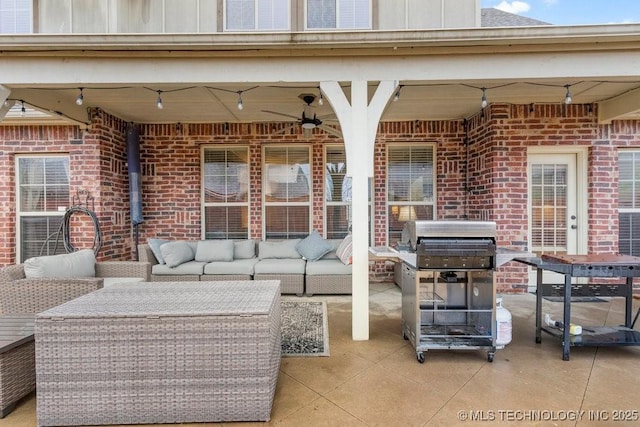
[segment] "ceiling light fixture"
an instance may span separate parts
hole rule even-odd
[[[156,104],[158,109],[163,109],[163,102],[161,96],[162,91],[160,90],[157,91],[158,95]]]
[[[483,109],[487,107],[488,104],[486,94],[486,88],[482,87],[481,89],[482,91],[481,106]]]
[[[79,88],[80,92],[75,101],[75,103],[79,106],[83,105],[83,88]]]
[[[570,90],[570,86],[572,85],[567,84],[566,86],[565,84],[566,92],[564,103],[567,105],[571,104],[572,102],[572,96]]]
[[[242,91],[237,91],[238,97],[237,106],[238,110],[243,110],[244,106],[243,105],[242,95]]]

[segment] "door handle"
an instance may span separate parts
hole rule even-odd
[[[577,229],[577,225],[573,224],[572,226],[571,224],[571,229],[575,229],[573,230]]]

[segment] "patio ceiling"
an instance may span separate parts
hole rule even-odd
[[[216,44],[205,45],[196,35],[181,41],[166,35],[125,37],[121,36],[89,37],[0,38],[0,56],[9,60],[0,74],[7,80],[0,83],[11,92],[7,98],[18,102],[1,123],[10,124],[29,120],[20,114],[21,103],[60,118],[70,118],[79,123],[88,123],[87,108],[97,107],[128,122],[140,123],[261,122],[295,122],[306,106],[300,95],[316,95],[311,111],[331,125],[332,110],[328,102],[318,106],[319,80],[338,80],[347,90],[350,82],[345,77],[369,80],[372,95],[378,79],[398,80],[400,97],[396,102],[389,102],[381,121],[450,120],[467,118],[479,112],[484,87],[488,103],[532,104],[563,103],[569,84],[573,103],[599,105],[600,121],[615,119],[640,119],[640,25],[565,27],[396,33],[296,35],[300,40],[280,35],[247,35],[222,35]],[[74,102],[83,87],[84,103],[80,107]],[[159,93],[164,107],[158,110],[156,103]],[[237,108],[240,94],[244,109]],[[33,118],[43,122],[43,115]]]

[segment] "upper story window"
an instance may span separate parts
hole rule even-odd
[[[371,29],[371,0],[307,0],[306,29]]]
[[[290,27],[290,0],[225,0],[225,30],[230,31],[281,30],[288,30]]]
[[[32,33],[32,0],[0,0],[0,33],[9,34],[28,33]]]

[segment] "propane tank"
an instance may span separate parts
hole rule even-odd
[[[511,342],[512,338],[512,317],[511,313],[507,309],[502,306],[502,298],[498,297],[496,300],[496,346],[503,347]]]

